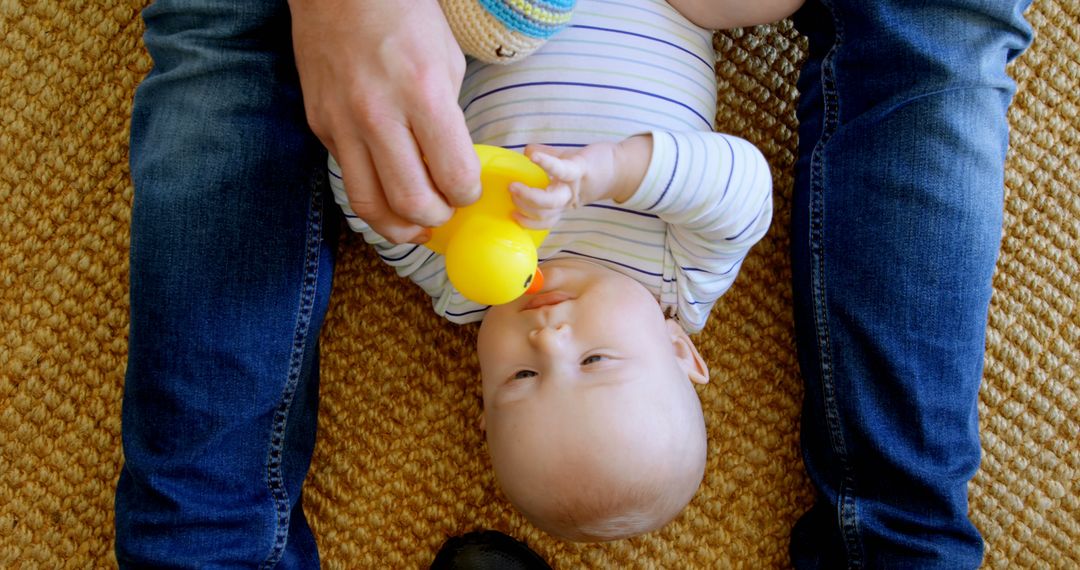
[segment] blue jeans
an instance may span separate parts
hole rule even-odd
[[[135,188],[131,230],[130,275],[131,320],[122,425],[125,462],[116,493],[116,554],[122,568],[317,568],[317,549],[301,508],[301,488],[314,446],[318,380],[317,337],[329,298],[336,228],[323,209],[334,205],[323,197],[326,152],[307,128],[291,46],[289,10],[285,0],[158,1],[145,10],[146,42],[155,67],[137,91],[131,127],[131,170]]]
[[[818,493],[816,503],[797,524],[790,543],[793,560],[798,568],[976,568],[984,550],[981,537],[968,518],[967,487],[980,462],[977,409],[992,275],[999,247],[1003,206],[1004,162],[1008,139],[1006,112],[1015,88],[1004,65],[1027,46],[1032,32],[1022,17],[1025,1],[868,2],[864,0],[809,1],[796,17],[796,26],[810,38],[810,53],[800,78],[800,142],[792,214],[793,277],[799,359],[806,386],[801,435],[805,465]]]

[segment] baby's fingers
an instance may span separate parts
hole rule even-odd
[[[519,211],[515,211],[512,215],[515,221],[524,228],[535,230],[545,230],[553,228],[561,217],[562,210],[549,210],[528,216]]]
[[[567,207],[572,197],[570,189],[564,184],[555,184],[545,189],[540,189],[527,186],[521,183],[512,183],[509,188],[513,202],[519,211],[527,214],[535,211],[556,209],[561,210]]]
[[[559,158],[543,152],[534,152],[530,158],[546,172],[551,179],[556,180],[570,182],[579,180],[583,176],[583,171],[579,164],[573,161]]]
[[[520,183],[514,183],[510,185],[511,197],[516,209],[512,216],[522,226],[531,229],[548,229],[554,226],[566,208],[571,197],[571,191],[563,184],[554,185],[545,190],[529,187]]]

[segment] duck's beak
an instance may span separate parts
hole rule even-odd
[[[542,290],[544,282],[543,275],[539,267],[535,271],[533,278],[525,292],[525,294],[534,294]]]

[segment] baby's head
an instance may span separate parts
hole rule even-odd
[[[572,259],[559,259],[544,263],[545,287],[541,292],[489,310],[479,332],[478,348],[483,380],[484,415],[489,449],[498,481],[510,501],[536,526],[553,535],[577,541],[615,540],[658,529],[676,516],[692,498],[702,479],[706,454],[706,438],[702,409],[692,382],[707,383],[709,371],[680,324],[665,318],[653,295],[635,280],[599,265]]]

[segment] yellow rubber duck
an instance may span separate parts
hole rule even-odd
[[[465,297],[479,304],[498,305],[512,301],[523,294],[539,291],[543,281],[538,265],[537,250],[549,231],[522,228],[510,215],[515,210],[508,187],[511,182],[518,181],[535,188],[547,188],[549,180],[544,170],[520,153],[494,146],[473,145],[480,159],[482,194],[476,202],[466,207],[458,208],[448,222],[434,229],[430,239],[425,246],[445,256],[447,275],[452,285]]]

